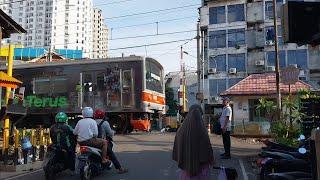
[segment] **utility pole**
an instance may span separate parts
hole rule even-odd
[[[198,90],[198,94],[200,94],[200,87],[201,73],[201,69],[200,64],[201,60],[200,53],[200,25],[198,21],[197,26],[197,38],[196,36],[197,42],[197,78]],[[198,101],[201,102],[200,98],[197,97]]]
[[[181,49],[180,65],[180,86],[178,94],[179,100],[179,105],[181,109],[181,112],[185,112],[185,69],[183,59],[183,48],[181,45],[180,51]]]
[[[277,99],[277,117],[279,121],[281,117],[281,100],[280,83],[280,76],[279,63],[278,46],[278,36],[277,19],[277,9],[276,4],[277,6],[276,0],[273,0],[273,18],[274,22],[275,40],[275,63],[276,77],[276,81]]]

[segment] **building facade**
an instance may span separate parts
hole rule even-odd
[[[200,26],[203,39],[202,53],[204,61],[206,82],[204,94],[206,103],[214,103],[219,102],[219,94],[237,83],[244,78],[251,74],[269,72],[275,71],[275,62],[274,39],[272,0],[203,0],[200,10]],[[287,44],[283,43],[282,38],[280,12],[280,6],[286,1],[282,0],[277,0],[278,26],[279,32],[278,36],[279,44],[279,49],[280,69],[282,70],[289,65],[293,65],[300,69],[299,79],[307,82],[315,87],[319,87],[320,83],[319,73],[320,63],[320,54],[319,47],[314,48],[309,46],[300,46],[291,43]]]
[[[1,8],[23,27],[27,30],[27,33],[23,35],[15,35],[11,36],[10,41],[13,43],[21,44],[25,47],[30,47],[34,48],[43,47],[47,49],[69,49],[82,50],[84,54],[84,57],[92,57],[92,24],[92,0],[68,0],[64,1],[54,0],[29,0],[13,2],[11,3],[6,0],[0,0]]]
[[[93,21],[92,19],[93,25],[93,39],[92,50],[93,48],[92,58],[107,58],[108,48],[108,27],[105,25],[104,20],[102,13],[102,10],[97,8],[94,8],[93,11]]]
[[[187,80],[186,83],[186,94],[187,106],[186,104],[187,109],[192,106],[192,105],[197,103],[196,97],[197,89],[197,75],[196,71],[186,71],[185,74]],[[166,86],[173,89],[174,95],[174,100],[176,100],[179,104],[178,90],[179,92],[180,84],[180,72],[169,72],[165,77]]]

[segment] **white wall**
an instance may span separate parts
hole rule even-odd
[[[234,97],[232,98],[233,108],[233,112],[234,120],[235,124],[241,123],[244,119],[245,122],[248,122],[249,120],[249,111],[248,96],[243,96],[245,97]]]

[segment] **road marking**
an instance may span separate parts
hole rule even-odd
[[[22,174],[15,176],[7,178],[4,179],[8,180],[15,179],[21,177],[32,174],[42,171],[42,169],[37,169],[39,170],[35,170],[31,172]]]
[[[246,172],[245,169],[242,159],[239,159],[239,162],[241,167],[242,173],[244,180],[248,180],[248,177]]]

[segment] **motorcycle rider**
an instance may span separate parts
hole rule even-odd
[[[111,129],[109,122],[107,120],[103,120],[105,119],[105,112],[99,109],[96,109],[94,113],[94,118],[98,126],[99,135],[98,137],[103,139],[107,139],[108,141],[108,150],[107,152],[108,156],[114,165],[118,172],[120,174],[128,172],[128,169],[122,168],[112,149],[113,145],[112,140],[113,137],[115,132]]]
[[[73,130],[71,126],[67,125],[68,117],[64,112],[60,112],[56,114],[55,119],[55,124],[51,126],[50,131],[50,137],[54,146],[59,149],[60,149],[67,153],[64,155],[66,155],[65,159],[67,160],[66,163],[67,167],[72,171],[76,170],[75,169],[75,145],[76,147],[75,137],[73,134]]]
[[[104,164],[108,163],[107,152],[108,141],[100,138],[97,138],[98,134],[98,127],[96,123],[92,118],[93,118],[93,109],[90,107],[84,107],[82,111],[83,119],[79,120],[75,128],[73,133],[78,136],[77,140],[80,146],[89,146],[101,149],[102,153],[102,163]]]

